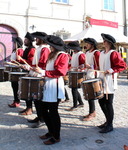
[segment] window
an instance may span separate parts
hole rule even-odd
[[[114,11],[114,0],[104,0],[104,9],[107,10]]]
[[[68,4],[69,2],[69,0],[53,0],[58,3],[63,3]]]

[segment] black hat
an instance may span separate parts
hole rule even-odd
[[[65,46],[64,48],[65,44],[64,41],[59,37],[53,35],[49,35],[46,37],[46,41],[45,42],[56,49],[60,51],[65,51]]]
[[[108,34],[106,34],[102,33],[101,35],[103,39],[104,40],[105,40],[113,44],[117,43],[116,42],[115,38]]]
[[[29,39],[32,43],[34,40],[34,38],[28,31],[25,36],[25,38]]]
[[[66,43],[64,46],[65,51],[68,52],[71,50],[69,48]]]
[[[81,51],[82,50],[78,42],[74,41],[72,42],[70,42],[67,44],[68,48],[72,49],[73,50]]]
[[[12,37],[13,42],[17,43],[18,48],[19,47],[22,47],[23,43],[23,40],[19,37]]]
[[[88,43],[95,46],[96,48],[97,44],[97,41],[95,39],[91,38],[87,38],[83,39],[85,43]]]
[[[31,34],[33,37],[38,38],[42,40],[45,40],[47,35],[45,32],[35,32]]]

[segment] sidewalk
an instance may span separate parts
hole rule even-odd
[[[98,101],[95,101],[96,105],[96,109],[97,115],[95,119],[91,121],[86,122],[81,120],[82,116],[88,114],[88,103],[84,99],[84,108],[80,108],[76,111],[69,112],[69,111],[64,110],[72,106],[72,100],[70,88],[66,87],[71,98],[70,102],[64,103],[59,104],[59,110],[61,118],[62,127],[61,128],[61,141],[53,145],[48,146],[44,145],[42,140],[38,136],[47,133],[47,129],[45,125],[41,128],[35,129],[30,128],[31,124],[27,122],[27,119],[31,119],[35,118],[36,114],[34,109],[33,115],[25,116],[21,116],[17,113],[25,107],[24,101],[21,101],[21,106],[18,108],[8,108],[8,104],[12,102],[13,96],[10,82],[0,82],[0,104],[1,102],[0,109],[0,150],[123,150],[123,146],[124,144],[128,145],[128,79],[126,79],[126,76],[121,76],[118,80],[118,89],[115,93],[114,106],[115,113],[114,122],[114,131],[106,134],[99,133],[99,128],[98,130],[97,125],[104,123],[105,119],[103,114],[99,106]],[[83,96],[82,90],[80,88],[81,95]]]

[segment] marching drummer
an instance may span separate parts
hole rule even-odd
[[[35,51],[34,56],[32,61],[31,66],[27,66],[26,70],[27,68],[29,71],[29,76],[37,76],[37,74],[34,70],[34,67],[39,67],[43,69],[45,69],[47,60],[48,58],[48,56],[50,52],[49,46],[44,42],[46,41],[44,41],[47,34],[44,32],[35,32],[31,34],[32,38],[36,38],[36,45],[38,46]],[[38,110],[40,104],[41,105],[40,101],[34,101],[34,102],[36,109],[38,117],[37,117],[33,120],[27,120],[31,123],[37,123],[32,126],[32,127],[36,127],[35,128],[40,126],[41,122],[39,121],[42,121],[41,112],[42,111]],[[22,115],[26,115],[31,114],[28,112],[30,112],[29,110],[30,108],[32,112],[32,97],[30,100],[26,101],[26,109],[22,110],[20,114]]]
[[[35,50],[35,46],[34,48],[32,41],[33,43],[34,39],[29,32],[27,32],[24,39],[24,44],[26,47],[26,48],[23,53],[23,56],[22,57],[18,55],[17,56],[18,63],[19,62],[23,64],[27,63],[28,65],[32,65],[32,61],[34,56]],[[23,116],[24,115],[31,115],[32,114],[32,110],[31,106],[26,109],[20,112],[22,114],[24,112]],[[18,90],[18,83],[16,87]],[[19,106],[20,104],[20,99],[19,101]],[[10,104],[9,106],[11,106]]]
[[[17,38],[13,37],[12,39],[13,43],[13,49],[10,60],[12,61],[10,62],[14,62],[16,59],[18,62],[17,57],[18,56],[22,57],[23,55],[23,51],[22,47],[23,43],[22,39],[19,37],[15,37]],[[20,101],[18,97],[18,93],[17,95],[18,91],[18,81],[13,82],[12,80],[11,85],[11,86],[13,90],[14,99],[12,104],[8,104],[8,106],[12,108],[19,107],[20,105]]]
[[[46,42],[50,45],[51,52],[49,55],[48,60],[46,66],[46,70],[40,70],[38,66],[37,71],[42,75],[40,76],[45,76],[45,84],[43,90],[42,109],[42,114],[46,125],[48,129],[48,132],[40,137],[43,140],[47,140],[43,142],[45,143],[43,144],[49,145],[54,144],[60,141],[60,134],[61,122],[60,117],[58,111],[58,107],[59,101],[65,97],[64,85],[63,76],[65,76],[68,70],[68,63],[69,59],[67,53],[65,53],[64,43],[62,39],[56,36],[51,35],[47,36]]]
[[[33,76],[38,76],[38,72],[37,74],[34,70],[34,67],[36,70],[36,66],[38,69],[38,67],[42,69],[46,69],[46,64],[48,57],[50,53],[50,49],[48,44],[45,41],[47,34],[44,32],[36,32],[32,33],[32,35],[35,39],[36,37],[36,44],[37,46],[33,61],[32,60],[32,64],[33,70],[30,70],[30,75]],[[44,126],[44,123],[42,115],[42,101],[38,100],[35,100],[34,103],[36,109],[37,115],[38,116],[31,120],[27,120],[29,121],[27,122],[34,123],[31,127],[33,128],[37,128],[42,126],[43,124]],[[33,99],[29,100],[30,105],[32,108],[32,100]]]
[[[78,42],[74,41],[72,42],[71,42],[67,44],[68,48],[72,50],[73,52],[72,58],[71,61],[71,68],[72,70],[76,70],[76,69],[78,70],[84,68],[85,60],[85,54],[83,53],[81,48]],[[71,90],[72,90],[73,102],[73,107],[72,107],[66,110],[71,111],[76,110],[76,108],[81,107],[85,106],[84,105],[83,101],[82,100],[81,96],[77,88],[76,87],[72,87]]]
[[[114,92],[116,88],[117,90],[117,73],[122,71],[126,69],[126,64],[123,59],[122,59],[120,54],[114,49],[116,49],[115,47],[116,41],[114,37],[108,34],[106,34],[102,33],[101,35],[103,39],[103,43],[105,48],[105,50],[101,52],[99,60],[99,69],[102,71],[104,71],[104,73],[100,73],[99,77],[103,79],[104,83],[104,97],[101,99],[99,99],[99,103],[102,110],[105,116],[106,120],[106,122],[98,127],[101,129],[100,133],[107,133],[113,131],[113,123],[114,113],[113,106]]]
[[[96,77],[96,73],[93,71],[91,70],[98,70],[99,68],[99,60],[100,52],[101,51],[97,50],[97,41],[95,39],[91,38],[85,38],[84,41],[86,44],[86,52],[87,50],[86,55],[86,70],[87,74],[86,75],[86,79],[96,78],[94,77]],[[82,120],[85,121],[89,121],[93,119],[96,115],[95,108],[95,104],[94,100],[88,100],[89,108],[89,114],[88,114],[85,116],[84,116]]]

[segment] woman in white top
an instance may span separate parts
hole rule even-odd
[[[42,139],[49,139],[43,143],[47,145],[55,144],[55,143],[60,141],[60,129],[61,125],[60,118],[58,111],[58,105],[60,100],[65,98],[65,94],[63,76],[67,74],[68,68],[68,61],[69,59],[67,53],[63,52],[65,51],[64,47],[64,43],[61,38],[52,35],[48,35],[50,36],[47,36],[46,43],[48,43],[50,46],[51,52],[49,55],[48,60],[46,66],[46,70],[40,70],[38,67],[36,71],[45,77],[45,84],[43,90],[43,97],[42,102],[43,100],[42,109],[42,113],[44,121],[45,122],[47,127],[48,127],[48,133],[42,136],[39,137]]]

